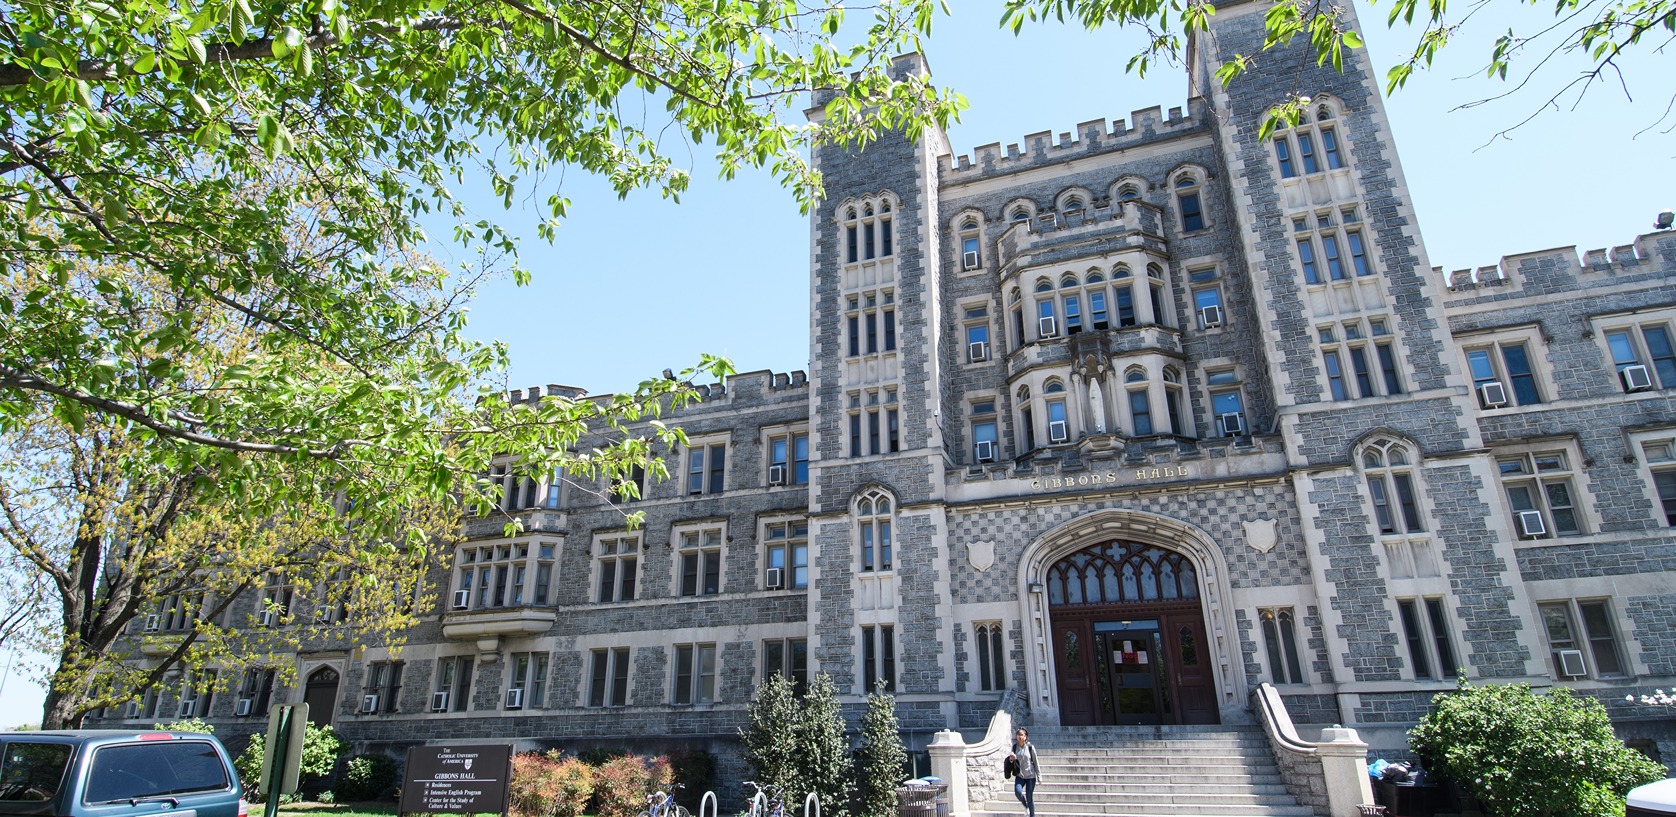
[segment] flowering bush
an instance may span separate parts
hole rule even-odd
[[[1656,689],[1652,695],[1642,695],[1638,698],[1634,694],[1626,695],[1626,700],[1633,703],[1638,702],[1644,705],[1658,707],[1670,710],[1672,714],[1676,716],[1676,693],[1676,688],[1668,693],[1662,689]]]
[[[1627,747],[1615,736],[1603,705],[1593,698],[1573,696],[1570,690],[1561,687],[1540,695],[1524,684],[1472,686],[1463,679],[1457,692],[1435,695],[1432,711],[1409,732],[1410,745],[1432,771],[1442,773],[1478,798],[1488,812],[1503,817],[1595,817],[1622,813],[1623,797],[1631,787],[1665,778],[1665,768]]]
[[[646,808],[646,796],[656,791],[668,792],[673,780],[673,773],[668,759],[664,757],[646,758],[635,756],[625,756],[613,759],[594,770],[597,811],[598,817],[633,817]]]

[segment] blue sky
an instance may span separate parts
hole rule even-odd
[[[644,192],[619,201],[606,185],[579,173],[551,177],[575,203],[553,246],[534,237],[535,210],[506,213],[486,190],[464,191],[484,215],[523,228],[522,256],[536,278],[528,288],[492,281],[472,307],[471,331],[476,337],[509,342],[514,363],[505,384],[513,388],[554,383],[582,386],[595,394],[623,390],[667,367],[681,369],[696,362],[701,352],[730,356],[741,371],[806,369],[808,351],[808,225],[791,196],[761,172],[720,183],[706,145],[676,149],[693,174],[693,186],[678,205]],[[1596,86],[1574,111],[1569,100],[1498,141],[1494,134],[1526,117],[1576,72],[1577,64],[1562,62],[1516,98],[1467,110],[1455,108],[1506,88],[1483,80],[1481,66],[1493,36],[1511,25],[1532,31],[1544,10],[1523,4],[1484,5],[1437,68],[1417,76],[1386,105],[1431,262],[1446,269],[1495,264],[1502,255],[1575,245],[1581,250],[1625,244],[1651,229],[1656,212],[1676,205],[1671,185],[1676,139],[1658,124],[1676,91],[1676,77],[1645,55],[1626,64],[1630,100],[1616,84]],[[1144,82],[1122,72],[1138,40],[1116,29],[1090,33],[1058,25],[1036,26],[1017,37],[998,31],[999,3],[958,0],[954,19],[939,19],[926,51],[936,81],[966,94],[971,109],[948,131],[957,154],[991,142],[1020,142],[1027,133],[1072,131],[1080,121],[1127,118],[1133,110],[1186,105],[1185,73],[1159,65]],[[1419,34],[1412,30],[1385,31],[1385,6],[1358,4],[1374,65],[1381,74]],[[38,720],[41,694],[14,667],[0,686],[0,726]]]
[[[584,387],[594,394],[623,390],[669,366],[679,370],[704,352],[729,356],[741,371],[806,369],[808,352],[808,224],[789,195],[761,173],[718,183],[704,145],[692,149],[693,187],[678,206],[647,192],[619,202],[602,184],[573,176],[564,183],[576,205],[555,246],[529,237],[522,247],[536,283],[523,289],[503,281],[486,286],[472,311],[472,333],[510,342],[514,364],[506,385],[514,389],[554,382]],[[1633,103],[1612,86],[1596,86],[1579,109],[1550,110],[1501,141],[1493,135],[1542,107],[1535,93],[1469,110],[1454,108],[1500,90],[1479,70],[1494,35],[1519,21],[1486,17],[1488,5],[1444,54],[1445,64],[1414,78],[1387,106],[1432,263],[1449,269],[1495,264],[1503,255],[1576,245],[1581,250],[1625,244],[1651,229],[1656,212],[1676,204],[1670,192],[1676,135],[1636,132],[1656,123],[1676,90],[1676,80],[1645,58],[1629,74]],[[1156,67],[1143,82],[1122,72],[1138,38],[1115,30],[1090,33],[1060,25],[1039,25],[1018,37],[998,31],[999,3],[960,0],[953,19],[939,19],[926,50],[935,81],[966,94],[971,107],[949,131],[957,155],[991,142],[1021,142],[1026,133],[1074,131],[1079,121],[1126,118],[1135,110],[1186,105],[1185,72],[1170,66]],[[1384,28],[1387,6],[1359,6],[1376,70],[1382,75],[1419,33]],[[1556,64],[1538,87],[1552,94],[1576,66]],[[1541,23],[1543,9],[1505,3],[1509,11]]]

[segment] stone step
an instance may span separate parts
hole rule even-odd
[[[1230,747],[1266,751],[1270,744],[1265,740],[1257,739],[1163,738],[1165,739],[1086,741],[1061,741],[1049,742],[1045,741],[1033,742],[1039,752],[1053,751],[1057,752],[1107,748],[1137,748],[1162,745],[1211,748],[1218,747]]]
[[[1051,788],[1055,797],[1071,800],[1082,797],[1096,797],[1114,793],[1148,792],[1227,793],[1250,793],[1283,796],[1289,796],[1284,784],[1277,776],[1269,782],[1258,782],[1248,778],[1223,778],[1216,780],[1161,776],[1133,777],[1121,781],[1103,782],[1063,782],[1058,778],[1045,778],[1038,783],[1038,797],[1042,796],[1044,787]]]
[[[1250,775],[1137,775],[1133,773],[1118,773],[1111,775],[1095,772],[1079,772],[1072,775],[1049,775],[1036,785],[1050,785],[1072,792],[1081,788],[1128,787],[1135,785],[1142,787],[1162,787],[1166,785],[1251,785],[1255,787],[1285,787],[1285,781],[1277,772],[1257,773]]]
[[[1037,802],[1036,817],[1090,817],[1096,815],[1100,817],[1315,817],[1311,809],[1291,803],[1286,804],[1234,805],[1155,803],[1133,803],[1121,805],[1114,804],[1072,808],[1052,806]],[[1015,801],[1009,807],[992,804],[984,809],[972,811],[973,817],[1018,817],[1024,813],[1023,807]]]
[[[1071,804],[1111,802],[1122,802],[1130,800],[1155,800],[1167,802],[1193,802],[1205,799],[1239,801],[1285,800],[1291,796],[1283,785],[1258,786],[1247,784],[1193,784],[1184,782],[1173,784],[1123,785],[1097,789],[1044,791],[1040,784],[1037,790],[1037,805],[1047,802]]]
[[[1273,766],[1273,760],[1262,756],[1215,754],[1180,753],[1176,754],[1134,754],[1112,755],[1075,759],[1056,759],[1042,756],[1039,764],[1045,772],[1050,774],[1058,770],[1069,771],[1093,767],[1121,769],[1125,768],[1144,769],[1150,766],[1194,766],[1213,770],[1216,766],[1227,765],[1231,770],[1250,771],[1252,767]]]
[[[1244,747],[1233,745],[1180,746],[1166,742],[1144,746],[1122,747],[1097,747],[1037,749],[1037,756],[1045,762],[1051,759],[1101,758],[1161,755],[1183,755],[1273,757],[1267,747]]]

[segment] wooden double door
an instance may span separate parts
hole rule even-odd
[[[1185,555],[1153,545],[1115,540],[1082,549],[1055,563],[1048,571],[1049,616],[1061,720],[1064,725],[1135,724],[1213,724],[1219,722],[1213,667],[1194,567]]]
[[[1171,608],[1062,612],[1052,612],[1056,672],[1062,724],[1067,725],[1129,724],[1218,724],[1219,719],[1200,609]]]

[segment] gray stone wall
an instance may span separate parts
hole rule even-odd
[[[1305,500],[1314,506],[1317,516],[1316,527],[1321,531],[1325,581],[1334,589],[1329,604],[1339,618],[1334,634],[1347,645],[1347,653],[1338,660],[1350,675],[1344,680],[1371,681],[1400,679],[1402,662],[1397,655],[1396,624],[1385,605],[1390,596],[1388,585],[1380,576],[1381,558],[1375,551],[1379,546],[1370,532],[1372,524],[1364,509],[1359,476],[1316,478],[1315,488]]]
[[[1430,711],[1430,702],[1435,692],[1401,692],[1395,693],[1362,694],[1353,714],[1358,722],[1370,724],[1413,724]]]

